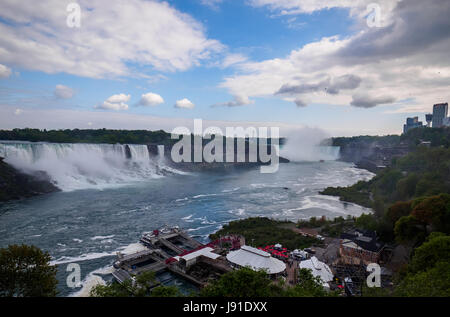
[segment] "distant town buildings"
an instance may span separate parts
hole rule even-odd
[[[406,133],[411,129],[419,127],[422,127],[423,125],[421,121],[419,121],[418,117],[413,117],[411,118],[407,118],[406,123],[404,126],[403,131],[403,133]]]
[[[373,263],[377,263],[380,259],[381,252],[383,248],[384,244],[378,240],[376,233],[371,231],[355,229],[341,234],[341,240],[339,253],[343,262],[354,264],[362,263],[366,264]]]
[[[433,110],[432,127],[435,128],[439,128],[443,126],[444,124],[444,119],[446,119],[448,114],[448,103],[442,103],[440,104],[436,104],[433,106]]]
[[[427,126],[429,129],[431,126],[433,115],[431,114],[426,114],[426,118]]]
[[[442,103],[433,105],[433,114],[425,114],[426,123],[426,127],[433,128],[450,127],[450,117],[448,117],[448,103]],[[403,134],[407,133],[410,130],[418,127],[422,127],[423,123],[420,121],[418,116],[407,118],[406,123],[403,127]]]

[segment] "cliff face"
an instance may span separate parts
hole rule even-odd
[[[250,149],[248,142],[245,142],[245,154],[243,162],[239,162],[237,152],[237,143],[234,144],[234,151],[233,160],[228,161],[226,156],[227,150],[225,143],[222,151],[223,155],[222,162],[217,162],[207,163],[203,158],[202,162],[194,162],[194,145],[191,143],[191,154],[190,152],[191,162],[175,162],[172,160],[171,153],[173,145],[164,146],[164,157],[169,165],[175,168],[187,171],[196,171],[220,169],[229,169],[242,168],[257,167],[263,165],[269,165],[271,162],[263,163],[259,156],[259,145],[256,149],[257,153],[256,161],[251,161],[249,153]],[[157,144],[148,144],[147,147],[150,155],[155,156],[159,155],[159,149]],[[289,163],[288,159],[278,156],[279,163]],[[266,152],[269,154],[275,151],[271,145],[267,145],[268,148]],[[203,140],[203,147],[207,144],[208,140]]]
[[[0,202],[24,198],[47,193],[59,191],[59,189],[50,182],[48,177],[44,172],[33,175],[24,174],[3,161],[3,158],[0,158]]]
[[[391,165],[392,159],[397,157],[401,157],[409,153],[412,150],[408,144],[400,142],[395,143],[393,142],[380,142],[374,139],[372,140],[353,140],[339,145],[340,147],[340,160],[342,161],[355,163],[359,167],[375,173],[380,170]]]

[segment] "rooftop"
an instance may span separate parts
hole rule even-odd
[[[269,253],[263,251],[249,246],[244,245],[242,248],[236,251],[231,251],[227,256],[227,260],[236,265],[243,267],[248,266],[255,270],[266,270],[270,274],[275,274],[283,272],[286,268],[286,264],[277,259],[272,257]]]

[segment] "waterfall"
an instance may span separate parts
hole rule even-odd
[[[45,171],[56,186],[65,191],[90,188],[102,188],[142,181],[161,176],[160,172],[166,169],[160,157],[152,158],[146,145],[98,144],[74,144],[15,142],[0,142],[0,157],[5,157],[5,162],[26,173],[32,174],[38,171]],[[170,172],[177,172],[172,168]]]

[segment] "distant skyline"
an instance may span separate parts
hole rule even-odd
[[[400,0],[189,0],[167,1],[135,0],[92,0],[66,1],[56,0],[28,1],[0,0],[0,129],[31,127],[52,129],[67,128],[163,129],[168,131],[179,125],[191,126],[195,117],[222,127],[232,124],[247,126],[277,125],[288,130],[305,127],[323,130],[325,135],[334,136],[401,134],[406,117],[418,116],[425,122],[425,113],[432,113],[434,104],[450,101],[450,1],[444,0]],[[76,26],[77,13],[70,4],[78,4],[80,9],[80,26]]]

